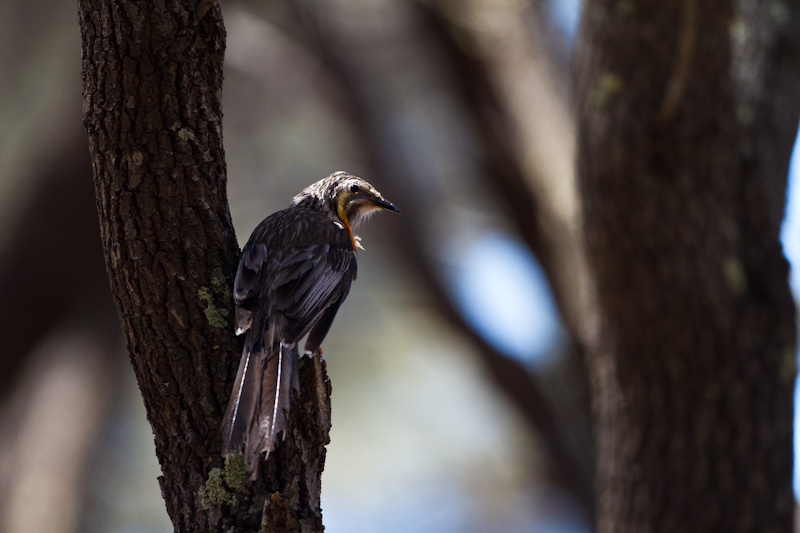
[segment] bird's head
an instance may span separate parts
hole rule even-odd
[[[331,207],[343,223],[353,228],[357,227],[372,214],[380,210],[400,211],[395,205],[385,200],[381,194],[370,184],[363,179],[341,172],[334,174],[337,178],[330,195]]]
[[[295,197],[292,206],[304,206],[329,213],[333,217],[344,225],[351,237],[355,249],[355,241],[352,235],[352,229],[357,227],[372,214],[380,210],[400,211],[395,205],[388,201],[370,184],[366,181],[343,171],[338,171],[308,187]]]

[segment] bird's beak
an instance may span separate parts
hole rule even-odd
[[[390,202],[381,199],[373,198],[371,200],[373,204],[383,209],[389,210],[395,212],[399,212],[399,209],[395,205]]]

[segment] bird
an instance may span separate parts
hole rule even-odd
[[[269,215],[253,231],[243,249],[235,276],[233,293],[236,335],[245,334],[243,350],[232,392],[222,423],[222,456],[241,453],[255,476],[259,454],[267,456],[275,449],[288,421],[292,389],[299,391],[298,368],[299,357],[298,344],[307,334],[303,355],[312,356],[322,343],[357,274],[357,249],[362,247],[353,230],[378,210],[399,211],[398,207],[386,200],[368,181],[343,171],[337,171],[307,187],[294,197],[289,207]]]

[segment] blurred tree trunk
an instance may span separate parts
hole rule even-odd
[[[800,8],[796,3],[704,2],[689,0],[678,2],[597,0],[586,2],[576,55],[580,105],[579,170],[589,261],[595,277],[601,327],[587,358],[593,383],[598,447],[597,511],[599,532],[708,531],[792,531],[792,394],[795,375],[795,322],[786,264],[779,241],[788,164],[800,112]]]
[[[266,463],[261,463],[259,479],[251,482],[235,462],[221,464],[219,422],[228,399],[241,348],[232,333],[230,286],[239,251],[228,209],[220,107],[225,36],[219,7],[196,13],[193,2],[79,0],[79,15],[83,44],[84,123],[88,133],[106,265],[131,358],[155,438],[156,450],[163,474],[159,483],[176,531],[229,531],[321,530],[320,481],[329,426],[329,387],[323,363],[317,358],[301,366],[301,395],[289,421],[288,437]]]

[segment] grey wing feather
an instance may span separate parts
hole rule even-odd
[[[311,355],[320,347],[331,326],[334,319],[341,305],[349,292],[349,287],[342,294],[338,301],[329,306],[312,327],[308,335],[304,348],[304,353]]]
[[[248,330],[252,324],[253,305],[258,305],[257,298],[262,286],[262,274],[267,258],[267,248],[265,244],[248,242],[243,251],[235,276],[233,297],[236,308],[236,334],[238,335]]]
[[[319,244],[310,259],[297,265],[290,277],[284,278],[284,285],[275,287],[275,292],[281,305],[281,312],[288,317],[296,319],[291,331],[291,341],[295,342],[305,335],[328,308],[347,294],[356,272],[356,262],[351,250]]]
[[[310,330],[309,343],[319,346],[327,332],[356,275],[355,254],[346,233],[321,215],[286,210],[270,216],[259,225],[243,249],[234,284],[234,301],[236,305],[237,333],[247,331],[244,349],[231,399],[223,421],[224,454],[243,450],[248,464],[255,467],[260,453],[268,453],[275,449],[278,436],[285,430],[288,420],[292,388],[299,389],[297,341]]]

